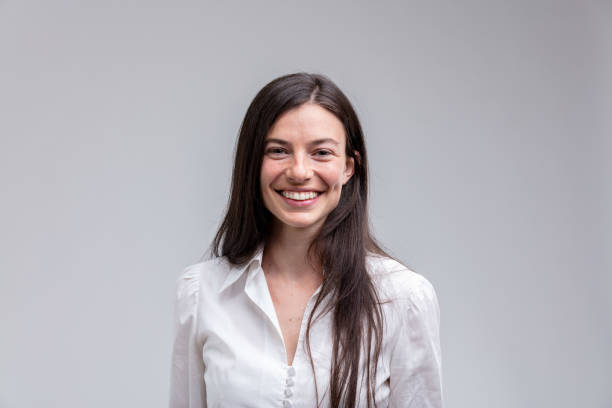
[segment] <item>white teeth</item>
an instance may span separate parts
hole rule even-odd
[[[313,191],[309,192],[294,192],[282,191],[281,194],[286,197],[295,200],[306,200],[314,198],[319,195],[317,194],[319,193]]]

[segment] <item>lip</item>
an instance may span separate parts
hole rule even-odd
[[[281,191],[301,191],[299,190],[278,190],[277,193],[289,206],[301,208],[310,206],[316,203],[320,197],[324,193],[318,192],[317,196],[311,199],[305,200],[299,200],[301,201],[291,199],[286,197],[281,194]],[[315,190],[300,190],[303,191],[317,191]]]
[[[312,188],[301,188],[293,187],[291,188],[285,188],[275,189],[275,191],[279,192],[283,191],[296,192],[309,192],[313,191],[314,192],[321,193],[324,191]]]

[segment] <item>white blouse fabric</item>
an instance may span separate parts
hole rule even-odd
[[[292,365],[288,365],[283,337],[261,264],[263,243],[249,262],[242,269],[232,265],[222,256],[186,267],[177,282],[177,294],[175,306],[175,335],[171,359],[170,408],[256,407],[311,408],[316,406],[315,385],[304,341],[307,320],[321,287],[310,298],[303,317],[296,351]],[[392,259],[371,254],[366,259],[368,270],[383,301],[384,324],[382,352],[378,362],[376,384],[376,407],[442,408],[441,353],[439,339],[439,308],[436,293],[428,280]],[[332,347],[332,313],[327,313],[311,326],[311,346],[321,407],[330,407],[328,390]],[[359,387],[358,407],[366,407],[366,387]],[[329,298],[317,309],[317,315]]]

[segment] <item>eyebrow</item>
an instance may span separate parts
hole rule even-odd
[[[331,138],[323,138],[321,139],[317,139],[310,142],[308,143],[311,145],[318,145],[326,143],[331,143],[335,145],[336,145],[340,144],[335,140]],[[265,140],[265,144],[272,143],[276,143],[285,146],[290,144],[290,143],[284,140],[275,138],[270,138]]]

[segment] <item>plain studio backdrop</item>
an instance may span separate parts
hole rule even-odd
[[[217,227],[228,197],[235,139],[246,108],[260,87],[275,77],[300,70],[326,74],[347,93],[362,120],[370,156],[372,221],[375,234],[394,254],[433,283],[440,298],[445,407],[589,407],[612,408],[611,138],[612,3],[599,1],[446,2],[332,1],[4,1],[0,1],[0,240],[0,407],[167,407],[175,280],[184,267],[200,260]]]

